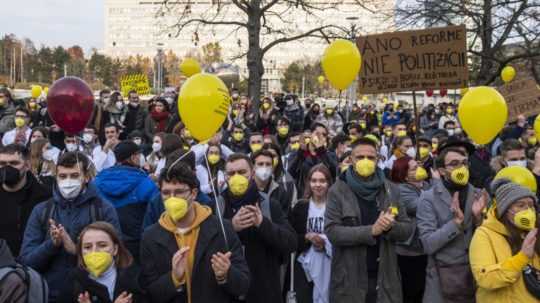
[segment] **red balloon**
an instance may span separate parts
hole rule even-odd
[[[434,93],[433,89],[428,89],[426,90],[426,94],[428,97],[432,97]]]
[[[48,91],[47,100],[47,106],[49,115],[56,124],[68,134],[75,134],[81,132],[86,126],[92,115],[94,104],[94,96],[89,86],[84,81],[77,77],[71,77],[62,78],[54,82]]]
[[[446,88],[444,88],[440,89],[440,93],[439,91],[441,97],[442,97],[446,96],[448,92]]]

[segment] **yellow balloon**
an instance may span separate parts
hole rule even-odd
[[[362,100],[364,101],[368,101],[369,100],[368,96],[363,96]]]
[[[32,85],[31,90],[31,97],[35,99],[36,98],[37,98],[41,95],[42,91],[42,87],[38,85]]]
[[[508,83],[512,81],[515,77],[516,76],[516,72],[514,68],[511,66],[506,66],[501,72],[501,77],[503,81],[503,82]]]
[[[221,126],[227,117],[231,99],[227,87],[216,75],[199,73],[191,77],[185,82],[180,91],[178,99],[178,108],[181,119],[193,137],[199,141],[203,141],[211,138]]]
[[[536,180],[533,174],[526,168],[518,166],[512,166],[510,167],[506,167],[499,171],[495,177],[495,179],[499,179],[504,178],[508,179],[514,183],[518,184],[529,189],[536,194],[537,189],[537,185]]]
[[[337,39],[326,48],[321,61],[322,68],[326,77],[334,88],[341,90],[346,89],[353,81],[360,71],[361,65],[361,56],[357,46],[350,41],[342,39]]]
[[[540,139],[540,115],[538,115],[535,120],[533,127],[535,132],[535,135],[537,139]]]
[[[195,59],[191,58],[185,58],[180,65],[180,69],[183,74],[187,77],[190,77],[201,72],[201,68],[199,64]]]
[[[322,85],[324,84],[325,78],[324,76],[320,75],[317,80],[319,81],[317,82],[321,85]]]
[[[494,88],[482,86],[469,91],[462,99],[459,104],[458,111],[459,120],[463,128],[474,142],[478,144],[487,144],[503,129],[508,117],[508,110],[506,102],[503,96]]]

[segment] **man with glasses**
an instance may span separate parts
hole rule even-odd
[[[24,108],[18,108],[15,112],[15,116],[14,120],[15,128],[5,133],[2,139],[2,144],[5,146],[13,143],[17,144],[24,145],[29,141],[30,137],[32,131],[30,127],[28,126],[30,118],[30,113]]]
[[[243,251],[243,247],[230,222],[226,221],[221,225],[220,220],[210,208],[197,202],[199,182],[195,174],[189,166],[179,161],[165,168],[160,175],[159,182],[162,199],[165,205],[165,212],[160,216],[159,221],[145,230],[141,244],[141,283],[146,290],[152,302],[237,302],[240,298],[244,298],[248,290],[250,278],[250,274]]]
[[[17,256],[20,249],[26,224],[33,208],[40,202],[47,200],[50,196],[50,191],[45,188],[34,176],[30,170],[30,154],[27,148],[21,145],[11,144],[6,146],[0,147],[0,201],[2,201],[2,210],[0,213],[0,238],[5,239],[14,255]]]
[[[469,264],[468,249],[475,227],[481,224],[483,211],[486,206],[488,198],[486,191],[481,192],[469,183],[469,154],[475,149],[468,142],[450,142],[443,145],[435,161],[436,171],[440,178],[430,190],[423,192],[418,203],[417,216],[417,225],[421,241],[428,258],[424,302],[440,302],[459,299],[474,301],[475,291]],[[455,283],[460,281],[464,284]]]

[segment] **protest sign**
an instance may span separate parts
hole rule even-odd
[[[517,78],[507,84],[498,87],[498,91],[502,94],[506,101],[508,108],[508,122],[516,121],[518,115],[522,114],[526,117],[537,115],[540,111],[540,91],[534,79],[530,77],[515,77]]]
[[[361,93],[366,94],[446,88],[450,89],[468,87],[468,70],[466,36],[466,30],[465,25],[412,31],[403,31],[363,36],[357,38],[357,45],[362,55],[362,66],[359,76],[359,89]]]
[[[123,96],[127,96],[129,91],[134,90],[140,95],[145,95],[150,93],[150,89],[147,76],[144,74],[134,74],[130,75],[126,75],[122,77],[120,82],[121,84],[121,92]]]

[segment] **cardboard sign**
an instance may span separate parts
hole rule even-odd
[[[466,30],[465,25],[412,31],[403,31],[364,36],[357,38],[357,45],[362,55],[362,65],[359,77],[359,89],[362,94],[369,94],[445,88],[450,89],[468,87],[468,67],[466,37]]]
[[[134,90],[140,95],[146,95],[150,93],[150,87],[148,83],[148,77],[144,74],[133,74],[131,75],[126,75],[122,77],[120,82],[121,84],[121,91],[122,95],[127,97],[129,91]]]
[[[498,91],[502,94],[506,101],[508,108],[508,122],[516,121],[518,115],[522,114],[527,117],[536,115],[540,113],[540,89],[533,78],[528,77],[520,78],[522,77],[517,78],[505,85],[498,87]]]

